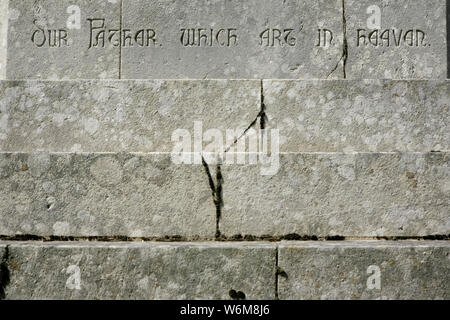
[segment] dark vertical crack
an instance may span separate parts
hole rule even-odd
[[[265,129],[267,120],[268,120],[267,116],[265,112],[264,95],[263,80],[261,80],[260,89],[260,110],[256,117],[255,118],[239,137],[237,137],[234,141],[225,151],[226,154],[233,146],[235,146],[238,141],[247,134],[247,132],[257,124],[259,119],[259,122],[261,131]]]
[[[220,221],[222,213],[223,203],[224,205],[223,198],[223,187],[222,189],[223,182],[223,178],[221,170],[221,166],[219,163],[216,167],[216,196],[215,200],[216,210],[216,233],[215,235],[217,239],[221,236],[220,227]]]
[[[279,300],[279,279],[280,275],[282,278],[288,279],[288,275],[287,274],[279,265],[279,248],[277,244],[276,249],[276,256],[275,279],[275,299],[278,300]]]
[[[260,112],[258,115],[258,116],[260,120],[260,128],[261,130],[265,130],[266,126],[266,121],[268,120],[267,116],[265,112],[266,108],[264,98],[265,100],[264,93],[264,84],[262,79],[260,87],[261,85],[260,102]]]
[[[347,31],[346,12],[346,7],[345,0],[342,0],[343,24],[343,71],[344,79],[348,78],[347,77],[346,72],[346,68],[348,57],[348,46]]]
[[[10,272],[8,267],[9,253],[9,246],[5,246],[5,250],[0,262],[0,300],[4,300],[6,296],[6,289],[7,287],[10,283]]]
[[[275,300],[279,300],[278,286],[279,270],[279,249],[277,245],[276,248],[276,252],[275,263],[276,261],[275,268]]]
[[[220,162],[216,165],[216,181],[215,183],[209,167],[202,155],[202,163],[208,178],[209,185],[212,193],[214,203],[216,210],[216,231],[215,235],[216,239],[220,238],[221,234],[220,229],[220,221],[222,214],[222,210],[224,202],[223,201],[223,179]]]
[[[341,56],[339,60],[335,66],[328,75],[327,78],[336,71],[340,63],[342,62],[343,70],[343,78],[345,79],[347,78],[346,69],[348,57],[348,47],[347,30],[346,13],[346,9],[345,0],[342,0],[342,12],[343,34],[343,51]]]

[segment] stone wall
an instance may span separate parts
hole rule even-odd
[[[0,0],[0,299],[450,299],[450,102],[447,75],[447,1],[391,0],[197,0],[193,1],[97,0]]]

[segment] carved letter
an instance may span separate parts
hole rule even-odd
[[[424,32],[420,30],[416,30],[416,44],[417,48],[419,46],[425,46],[427,45],[423,42],[425,42],[425,38],[426,36]],[[421,40],[419,44],[419,40],[420,36],[418,35],[421,35]]]
[[[296,42],[296,38],[294,36],[290,36],[292,32],[295,29],[285,29],[285,34],[286,34],[284,39],[286,44],[289,46],[295,46]],[[332,36],[333,37],[331,33],[331,38],[332,40]],[[328,30],[326,31],[329,31],[330,33],[332,32]]]
[[[147,40],[146,44],[148,48],[150,45],[150,41],[152,41],[154,46],[156,43],[156,38],[155,40],[156,34],[156,32],[152,29],[148,29],[146,30],[147,32]]]
[[[399,31],[398,38],[395,32],[395,29],[392,29],[393,34],[394,38],[394,42],[397,47],[400,46],[401,41],[403,32],[403,31],[401,28]]]
[[[104,31],[105,23],[105,19],[87,19],[90,23],[90,39],[89,48],[99,46],[99,41],[102,40],[101,48],[105,46],[105,40],[104,42],[105,36],[105,29]],[[94,30],[101,30],[95,36],[94,34]],[[100,24],[96,26],[93,24],[97,22],[100,22]]]
[[[59,36],[58,34],[59,40],[59,46],[60,48],[62,44],[60,43],[64,42],[65,45],[68,46],[67,41],[67,31],[62,29],[60,30],[59,31]]]
[[[378,30],[373,30],[368,36],[369,41],[372,45],[377,46],[378,46]]]
[[[39,30],[34,31],[31,38],[32,42],[36,44],[37,47],[42,47],[46,42],[46,37],[45,33],[43,29],[39,28]],[[41,35],[43,38],[42,37],[42,42],[37,42],[38,40],[36,38],[37,35]]]
[[[270,42],[270,38],[269,33],[270,33],[270,29],[265,29],[260,35],[260,45],[262,45],[269,46]]]
[[[233,28],[229,28],[228,31],[228,46],[231,46],[231,42],[232,40],[234,41],[233,45],[236,46],[237,44],[237,34],[232,33],[236,31],[237,30]]]
[[[217,33],[216,38],[217,42],[219,45],[220,46],[225,46],[226,44],[225,40],[220,41],[220,37],[221,33],[224,33],[225,31],[225,29],[219,29],[219,31]]]
[[[388,42],[387,43],[386,47],[387,46],[388,48],[390,45],[390,29],[387,29],[383,31],[380,36],[380,39],[383,40],[381,45],[383,46],[384,41]]]
[[[360,45],[360,41],[361,37],[363,40],[363,44],[366,45],[366,38],[365,34],[361,35],[360,33],[363,32],[365,33],[365,29],[358,29],[357,32],[357,44],[358,48]]]
[[[407,45],[409,46],[413,46],[414,44],[414,35],[413,30],[409,30],[405,33],[404,38],[404,40]]]

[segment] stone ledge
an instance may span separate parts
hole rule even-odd
[[[238,243],[231,244],[215,243],[41,243],[0,242],[0,252],[3,257],[7,245],[8,257],[6,262],[10,280],[5,290],[7,299],[197,299],[231,299],[229,292],[232,290],[244,292],[246,299],[275,299],[275,269],[276,247],[272,244]]]
[[[450,241],[405,241],[395,242],[373,241],[345,241],[336,243],[308,242],[301,243],[295,242],[284,242],[279,245],[278,262],[279,269],[278,284],[280,299],[387,299],[450,299]]]

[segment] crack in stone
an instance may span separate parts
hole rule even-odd
[[[371,240],[402,241],[414,240],[425,241],[446,241],[450,240],[450,234],[446,235],[405,236],[388,236],[366,237],[362,236],[358,237],[346,237],[337,235],[329,236],[301,235],[295,234],[279,235],[281,236],[263,235],[259,236],[251,235],[240,235],[228,236],[221,234],[219,238],[215,238],[198,236],[191,236],[187,237],[176,235],[169,235],[158,237],[133,237],[117,235],[118,236],[57,236],[53,235],[45,236],[21,234],[19,235],[0,235],[0,241],[13,241],[22,242],[27,241],[50,242],[194,242],[215,241],[219,240],[223,242],[237,242],[241,241],[254,242],[268,242],[291,241],[359,241]]]
[[[278,285],[279,271],[278,273],[279,267],[279,249],[277,244],[276,248],[275,263],[275,300],[279,300]]]
[[[259,119],[260,129],[264,130],[266,126],[266,123],[268,119],[265,110],[266,109],[264,101],[264,92],[263,81],[261,78],[260,89],[260,110],[258,114],[255,118],[239,137],[235,139],[233,143],[226,149],[224,153],[228,153],[230,149],[236,145],[238,141],[246,135],[248,131],[252,128],[257,124]]]
[[[346,9],[345,0],[342,0],[342,10],[343,14],[342,18],[343,24],[343,51],[342,55],[337,63],[330,73],[328,74],[327,78],[331,76],[337,69],[340,63],[342,62],[343,68],[343,78],[345,79],[347,78],[346,69],[348,57],[348,47],[347,30],[346,13]]]
[[[221,237],[220,226],[220,221],[222,214],[222,208],[224,203],[223,200],[223,187],[222,189],[223,181],[223,176],[221,170],[221,165],[219,160],[216,169],[216,182],[214,182],[209,166],[202,155],[202,163],[208,178],[209,185],[211,190],[216,210],[216,229],[215,238],[218,239]]]
[[[9,246],[5,246],[5,251],[0,262],[0,300],[4,300],[6,296],[6,289],[7,287],[10,283],[10,272],[8,267],[9,253]]]

